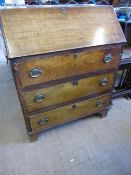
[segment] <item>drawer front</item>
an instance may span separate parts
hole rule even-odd
[[[38,84],[50,81],[68,77],[85,73],[91,72],[108,69],[112,68],[116,68],[119,62],[120,48],[113,48],[111,49],[101,50],[86,52],[81,52],[74,54],[70,54],[58,56],[54,56],[46,58],[39,58],[31,60],[28,60],[24,62],[18,63],[16,68],[20,78],[22,87]]]
[[[94,76],[94,77],[85,78],[78,80],[68,82],[59,84],[57,85],[46,88],[25,92],[23,94],[28,112],[29,112],[47,107],[53,105],[68,101],[82,97],[95,94],[96,93],[100,93],[105,91],[109,91],[111,89],[114,75],[114,73],[106,73],[108,74]],[[107,81],[103,86],[102,81]]]
[[[30,117],[31,126],[33,131],[37,131],[46,129],[63,123],[66,122],[80,118],[88,115],[92,113],[95,113],[106,108],[109,105],[110,95],[106,95],[104,96],[98,97],[94,99],[87,100],[70,105],[65,106],[60,108],[54,109],[56,110],[51,110],[40,114]]]

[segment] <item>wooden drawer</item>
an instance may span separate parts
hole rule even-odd
[[[59,108],[42,113],[37,115],[33,116],[30,117],[31,126],[33,131],[37,131],[46,129],[56,125],[62,124],[62,123],[77,119],[78,118],[85,117],[90,114],[93,113],[95,113],[104,109],[109,105],[110,95],[104,95],[106,96],[96,97],[98,98],[83,101],[73,104],[69,105]]]
[[[23,94],[27,109],[29,112],[32,111],[44,108],[49,106],[58,104],[64,102],[68,101],[82,97],[94,94],[103,92],[108,91],[111,89],[114,75],[114,72],[110,73],[108,73],[91,77],[81,79],[64,83],[58,84],[57,85],[46,88],[45,88],[34,90],[27,92],[23,92]],[[107,84],[103,85],[101,83],[103,80],[107,80]]]
[[[72,54],[70,53],[64,55],[60,55],[40,58],[38,55],[36,59],[31,59],[18,63],[17,63],[15,68],[17,71],[19,75],[21,82],[22,87],[38,84],[50,81],[64,78],[77,75],[86,73],[91,72],[108,69],[112,68],[116,68],[116,67],[119,62],[120,50],[121,50],[118,46],[117,48],[113,48],[102,50],[97,50],[95,51],[93,50],[89,52],[86,51]],[[112,56],[112,60],[111,61],[107,63],[108,59],[111,55]],[[106,59],[106,61],[105,62],[105,57]]]

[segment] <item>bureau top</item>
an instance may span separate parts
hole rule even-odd
[[[0,8],[1,22],[2,29],[8,58],[12,58],[31,55],[41,54],[51,52],[73,49],[78,48],[97,46],[104,45],[122,43],[126,42],[125,38],[119,23],[112,7],[110,6],[102,6],[80,5],[56,5],[54,6],[37,6],[26,7]]]

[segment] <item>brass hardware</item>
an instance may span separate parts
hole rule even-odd
[[[78,84],[78,80],[74,80],[73,82],[72,80],[72,85],[75,86],[79,85]]]
[[[37,94],[39,95],[35,95],[34,100],[34,102],[40,102],[44,100],[45,99],[45,95],[43,94]]]
[[[62,12],[63,14],[67,14],[67,12],[66,8],[62,8]]]
[[[48,118],[43,118],[39,120],[38,123],[40,125],[44,125],[48,122]]]
[[[103,78],[100,82],[101,87],[102,86],[106,86],[108,84],[109,80],[107,78]]]
[[[98,107],[102,107],[104,104],[104,102],[102,101],[98,101],[100,102],[97,102],[96,106]]]
[[[112,61],[112,54],[107,54],[106,56],[105,54],[104,61],[106,63],[108,63]]]
[[[77,59],[77,54],[73,54],[73,59]]]
[[[33,68],[29,71],[29,75],[34,78],[36,78],[40,76],[42,72],[40,68]]]
[[[72,108],[76,108],[76,104],[74,104],[73,103]]]

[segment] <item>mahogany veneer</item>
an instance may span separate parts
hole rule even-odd
[[[36,140],[38,133],[44,130],[67,122],[98,113],[102,116],[106,116],[109,108],[116,72],[119,66],[123,45],[126,41],[116,16],[112,7],[108,6],[72,5],[68,6],[64,5],[62,6],[55,6],[23,7],[1,8],[0,10],[2,31],[4,40],[5,41],[6,55],[10,61],[13,74],[24,116],[27,128],[31,141]]]

